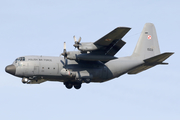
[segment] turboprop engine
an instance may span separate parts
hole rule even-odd
[[[97,45],[96,45],[91,42],[80,43],[81,39],[81,36],[77,42],[75,35],[73,38],[74,38],[75,44],[73,45],[75,48],[79,48],[77,49],[83,52],[85,52],[97,50],[102,47]]]
[[[64,76],[75,77],[76,75],[76,73],[72,72],[71,72],[68,70],[64,68],[59,72]]]
[[[75,79],[75,80],[80,81],[84,81],[86,83],[90,83],[92,78],[94,77],[91,75],[86,71],[85,71],[71,72],[70,70],[63,68],[60,72],[63,76],[72,77],[76,78]]]

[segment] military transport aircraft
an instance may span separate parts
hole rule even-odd
[[[75,37],[74,38],[75,43],[74,47],[80,51],[66,51],[66,43],[64,43],[64,49],[62,54],[64,58],[60,56],[59,57],[41,56],[23,56],[16,59],[15,60],[12,65],[7,66],[5,69],[6,72],[18,77],[22,78],[22,83],[29,84],[39,84],[46,81],[56,81],[63,82],[67,89],[71,89],[73,86],[77,89],[81,88],[82,83],[99,82],[99,83],[107,81],[120,76],[126,73],[131,74],[136,74],[143,71],[160,64],[169,64],[162,62],[173,54],[172,52],[160,53],[158,41],[155,28],[152,23],[146,23],[143,29],[135,49],[131,56],[123,57],[119,58],[114,56],[126,43],[122,39],[125,34],[131,29],[127,27],[119,27],[115,29],[100,39],[94,42],[85,43],[81,43],[81,38],[77,41]]]

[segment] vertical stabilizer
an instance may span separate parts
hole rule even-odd
[[[143,30],[142,31],[139,39],[134,51],[132,55],[132,57],[143,59],[143,60],[149,58],[160,54],[160,52],[158,40],[156,32],[155,27],[152,23],[146,23],[144,26]]]

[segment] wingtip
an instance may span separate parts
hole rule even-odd
[[[123,29],[121,28],[128,29],[132,29],[129,27],[120,26],[120,27],[115,28],[118,29]]]
[[[172,55],[176,52],[165,52],[165,54],[169,54]]]

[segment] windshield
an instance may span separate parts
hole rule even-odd
[[[15,62],[16,63],[19,61],[25,61],[25,57],[20,57],[16,59]]]

